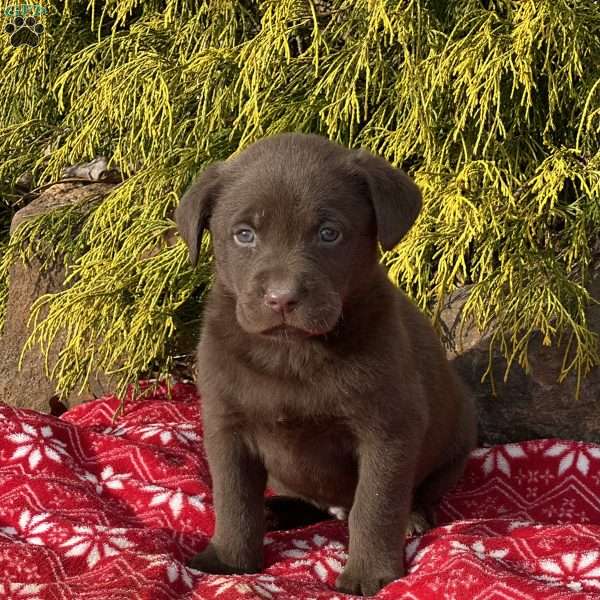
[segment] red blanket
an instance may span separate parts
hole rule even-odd
[[[119,399],[110,397],[84,404],[57,418],[0,405],[0,598],[36,599],[220,599],[340,599],[347,597],[335,591],[333,585],[346,560],[347,530],[344,522],[328,522],[303,529],[269,534],[265,540],[266,568],[262,574],[230,577],[211,575],[185,568],[184,560],[204,547],[212,532],[213,518],[207,465],[202,453],[202,435],[197,398],[191,385],[177,384],[172,402],[161,391],[143,402],[128,401],[125,414],[113,424],[111,419]],[[384,588],[377,597],[383,599],[517,599],[600,598],[600,446],[557,440],[542,440],[475,450],[461,483],[439,507],[440,527],[407,541],[405,557],[408,575]]]

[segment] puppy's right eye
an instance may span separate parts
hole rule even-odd
[[[245,227],[237,229],[234,233],[234,239],[237,244],[241,246],[254,246],[256,238],[255,232],[251,228]]]

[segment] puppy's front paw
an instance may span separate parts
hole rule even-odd
[[[336,588],[342,592],[356,595],[371,596],[375,595],[384,587],[388,584],[404,575],[404,570],[402,566],[395,568],[379,568],[375,565],[365,565],[360,568],[348,563],[336,582]]]
[[[211,543],[209,543],[205,550],[191,558],[187,563],[188,567],[201,571],[214,574],[232,574],[253,573],[260,572],[261,568],[260,561],[255,560],[233,560],[220,553],[218,548]]]

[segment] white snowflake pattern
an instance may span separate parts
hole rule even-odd
[[[575,519],[581,523],[590,521],[589,516],[583,511],[576,511],[576,503],[574,498],[562,498],[559,504],[556,503],[545,507],[542,510],[543,514],[549,519],[554,520],[559,523],[567,522],[571,522]]]
[[[493,550],[487,550],[482,540],[478,540],[470,545],[464,544],[455,540],[454,539],[451,543],[452,548],[449,553],[453,555],[467,553],[474,554],[479,560],[483,560],[486,558],[492,558],[498,560],[502,559],[509,553],[508,549],[504,548]]]
[[[574,463],[576,468],[582,475],[587,476],[589,472],[591,460],[596,459],[600,459],[600,447],[579,446],[574,449],[572,444],[565,444],[558,442],[548,448],[544,453],[545,456],[554,457],[561,457],[558,469],[558,476],[563,475]]]
[[[555,477],[550,471],[550,469],[546,468],[539,476],[540,481],[544,483],[545,485],[549,485],[549,484]]]
[[[189,445],[200,440],[200,436],[194,431],[194,425],[191,423],[180,423],[182,424],[164,425],[166,424],[156,425],[150,425],[140,428],[141,438],[143,440],[149,439],[157,436],[162,445],[166,445],[175,440],[184,444]]]
[[[70,557],[81,556],[85,556],[88,567],[91,568],[95,566],[101,558],[113,556],[119,554],[121,550],[131,548],[132,544],[124,535],[127,529],[119,528],[113,528],[102,526],[75,526],[74,530],[76,534],[61,544],[62,547],[71,547],[64,555]]]
[[[555,537],[549,536],[541,539],[538,543],[538,547],[548,552],[552,551],[556,551],[557,543]]]
[[[24,561],[15,560],[14,554],[6,545],[0,553],[0,560],[2,560],[4,564],[9,564],[7,561],[10,561],[10,577],[13,583],[20,582],[35,581],[40,579],[40,566],[39,561]],[[3,572],[2,574],[4,583],[7,583],[7,573]],[[4,600],[5,597],[0,595],[0,599]]]
[[[102,471],[99,478],[92,473],[86,471],[82,476],[82,479],[90,482],[95,486],[96,494],[101,494],[104,488],[114,489],[124,489],[123,481],[131,478],[131,474],[123,473],[115,473],[113,467],[107,465]]]
[[[107,427],[102,430],[102,434],[109,435],[116,437],[122,437],[129,433],[133,428],[130,426],[122,424],[118,424],[120,425]]]
[[[543,559],[539,561],[539,567],[545,574],[550,575],[552,579],[567,582],[567,587],[574,591],[582,591],[584,587],[591,588],[600,589],[600,566],[599,561],[600,555],[600,551],[588,551],[586,552],[571,552],[561,555],[560,559]]]
[[[511,476],[510,460],[518,458],[525,458],[526,454],[520,444],[508,444],[489,448],[480,448],[475,450],[471,453],[471,457],[476,458],[484,458],[482,468],[485,475],[489,475],[495,468],[507,476]]]
[[[0,583],[0,592],[5,600],[19,599],[20,600],[43,600],[42,596],[38,594],[46,588],[46,584],[22,583],[10,583],[4,584]]]
[[[217,587],[215,591],[215,597],[229,590],[235,590],[236,594],[243,596],[250,594],[255,594],[268,600],[272,600],[278,593],[284,591],[275,582],[275,577],[268,575],[260,575],[250,580],[231,576],[225,577],[216,577],[207,583],[208,586]]]
[[[557,514],[559,519],[565,519],[571,520],[575,514],[575,509],[576,503],[574,498],[563,498],[558,509]]]
[[[543,483],[547,486],[555,477],[547,467],[544,471],[537,469],[519,469],[517,473],[514,477],[515,480],[521,487],[524,483],[529,484],[538,484]]]
[[[321,581],[326,582],[330,571],[338,574],[342,572],[343,568],[343,564],[347,558],[347,554],[342,543],[335,541],[329,541],[321,535],[316,534],[309,540],[293,539],[292,544],[294,547],[281,553],[283,557],[297,559],[289,565],[293,568],[304,566],[310,566],[314,572]]]
[[[35,545],[45,545],[45,543],[40,536],[41,534],[45,533],[53,527],[53,523],[49,522],[50,513],[45,512],[32,515],[28,509],[25,509],[21,514],[18,522],[22,535],[28,543]]]
[[[188,568],[181,563],[171,558],[157,557],[152,557],[149,563],[149,566],[159,566],[164,568],[168,580],[171,584],[180,579],[186,587],[191,588],[193,584],[192,578],[189,572],[195,572],[195,570]]]
[[[18,445],[10,458],[12,460],[20,458],[28,457],[28,464],[31,469],[35,469],[42,460],[44,456],[57,463],[63,462],[61,456],[68,456],[65,443],[55,438],[51,426],[44,426],[37,428],[26,423],[22,423],[22,432],[10,434],[5,438]]]
[[[203,513],[206,509],[204,501],[206,494],[192,495],[185,494],[178,488],[173,490],[154,485],[143,486],[142,490],[153,493],[154,494],[148,505],[152,507],[159,506],[163,504],[167,504],[172,513],[174,518],[179,518],[186,502]]]
[[[538,497],[538,487],[536,486],[527,486],[525,490],[525,495],[527,499],[531,501],[534,500]]]

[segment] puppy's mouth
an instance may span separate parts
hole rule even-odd
[[[277,326],[269,328],[260,332],[263,336],[274,338],[281,338],[286,339],[290,338],[301,339],[318,335],[320,333],[309,331],[286,324],[282,324]]]
[[[303,340],[314,340],[327,338],[334,332],[341,317],[341,301],[339,306],[323,304],[316,307],[308,305],[299,307],[290,313],[278,314],[269,309],[262,303],[251,302],[238,299],[236,303],[236,318],[239,325],[248,334],[257,335],[264,339],[295,342]]]

